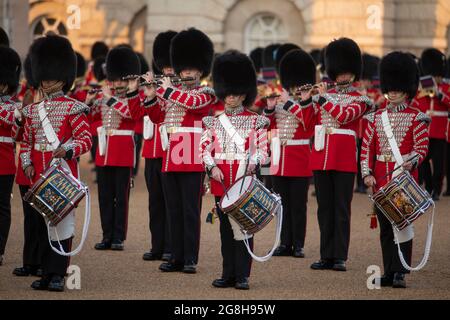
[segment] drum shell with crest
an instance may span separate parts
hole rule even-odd
[[[235,183],[228,188],[227,192],[223,195],[219,203],[221,210],[235,221],[240,227],[242,232],[248,234],[254,234],[261,230],[268,225],[275,215],[277,215],[281,205],[281,198],[277,195],[271,192],[265,187],[261,181],[251,176],[245,176],[235,181]]]

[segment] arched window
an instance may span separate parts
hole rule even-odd
[[[271,13],[263,13],[255,16],[248,22],[246,27],[244,43],[245,51],[248,52],[257,47],[264,47],[272,43],[281,42],[285,42],[288,38],[285,26],[284,25],[280,18]]]
[[[48,32],[52,32],[58,35],[65,36],[69,35],[68,34],[67,29],[66,27],[60,18],[55,18],[47,16],[42,16],[42,17],[38,19],[35,23],[33,30],[33,38],[37,38],[42,36],[48,33]]]

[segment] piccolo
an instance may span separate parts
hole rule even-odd
[[[166,75],[161,74],[159,75],[154,75],[153,78],[155,80],[160,80],[164,78],[165,77],[173,78],[177,78],[178,76],[172,74]],[[129,80],[138,78],[143,79],[145,80],[144,76],[146,75],[144,74],[142,75],[128,75],[124,77],[122,77],[122,80]]]
[[[192,77],[181,78],[176,76],[177,77],[173,76],[175,77],[171,77],[171,82],[173,85],[177,85],[184,82],[194,81],[196,79]],[[138,85],[142,87],[149,86],[160,86],[162,83],[162,79],[155,79],[149,82],[143,82]]]
[[[94,89],[90,89],[88,92],[88,94],[92,94],[102,92],[102,88],[92,88]]]
[[[277,93],[271,93],[273,94],[263,96],[262,99],[268,99],[277,98],[281,96],[281,94]]]

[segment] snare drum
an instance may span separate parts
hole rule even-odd
[[[75,209],[80,201],[86,196],[88,187],[74,177],[71,172],[63,167],[60,162],[54,162],[41,176],[24,196],[24,201],[28,202],[33,208],[49,220],[51,225],[55,226],[65,218],[71,211]]]
[[[429,194],[421,188],[407,171],[404,171],[376,192],[371,198],[376,205],[396,229],[400,231],[412,223],[429,209],[433,205],[433,201]]]
[[[236,181],[221,198],[219,205],[222,211],[230,216],[233,220],[237,222],[240,227],[242,232],[248,234],[254,234],[264,228],[273,218],[277,213],[281,205],[281,198],[277,195],[272,193],[256,178],[249,176],[244,176]],[[242,185],[242,193],[240,191]]]

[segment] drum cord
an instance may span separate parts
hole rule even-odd
[[[282,227],[283,213],[283,207],[281,203],[281,199],[280,202],[279,213],[278,211],[277,215],[276,236],[273,248],[271,250],[266,256],[259,257],[253,253],[248,240],[248,237],[245,237],[244,240],[245,245],[249,253],[254,260],[260,262],[264,262],[269,260],[272,256],[278,246],[280,242],[281,231]]]
[[[427,234],[425,247],[424,251],[424,255],[421,261],[416,267],[412,267],[408,265],[408,264],[405,260],[402,252],[400,247],[400,243],[397,242],[399,258],[404,268],[410,271],[417,271],[423,268],[426,264],[428,260],[431,249],[432,238],[433,224],[434,222],[435,204],[436,203],[432,202],[433,206],[433,210],[430,217],[428,221]]]
[[[83,226],[81,241],[76,249],[70,252],[65,252],[60,242],[59,236],[56,227],[54,231],[56,236],[59,249],[53,246],[50,237],[50,221],[48,221],[47,225],[49,233],[48,239],[50,246],[52,250],[60,255],[65,256],[73,256],[79,253],[81,250],[87,237],[89,226],[91,214],[90,209],[91,204],[90,197],[89,189],[86,187],[86,195],[85,214],[85,218]]]

